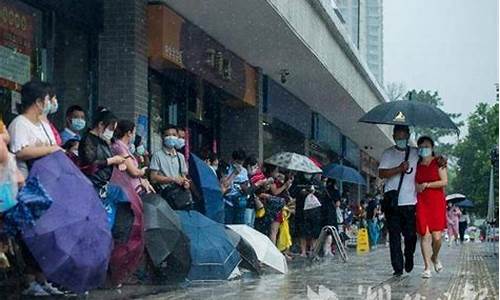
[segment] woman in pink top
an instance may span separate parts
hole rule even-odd
[[[453,203],[448,202],[447,205],[447,228],[449,240],[449,245],[450,247],[453,240],[458,244],[459,234],[459,221],[461,214],[461,212],[459,208],[452,204]]]
[[[138,162],[134,155],[133,139],[134,139],[136,134],[135,125],[133,122],[126,120],[120,120],[118,123],[114,133],[115,140],[111,147],[114,155],[120,155],[126,158],[124,164],[119,167],[120,171],[126,171],[128,180],[133,189],[140,195],[144,193],[148,193],[154,191],[148,181],[143,178],[146,173],[146,167],[140,169]]]

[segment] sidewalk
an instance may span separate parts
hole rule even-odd
[[[335,295],[340,299],[402,299],[406,300],[421,299],[445,300],[466,299],[498,299],[498,257],[491,255],[491,250],[484,244],[466,244],[462,246],[442,247],[442,261],[445,268],[441,274],[433,273],[433,278],[429,280],[420,279],[420,274],[423,270],[423,263],[420,257],[420,249],[417,250],[414,271],[399,278],[393,278],[390,266],[388,249],[384,246],[363,256],[357,256],[352,251],[347,264],[335,259],[312,263],[308,260],[297,260],[290,264],[290,272],[286,275],[267,274],[259,278],[246,275],[243,279],[228,282],[194,283],[188,287],[176,288],[161,286],[127,286],[119,290],[102,290],[92,292],[87,299],[121,299],[130,298],[153,299],[232,299],[308,299],[328,299],[328,297],[314,298],[321,286],[322,296]]]

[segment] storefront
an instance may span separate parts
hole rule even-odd
[[[364,193],[376,193],[379,188],[377,179],[378,175],[378,162],[373,158],[365,151],[360,151],[360,168],[363,175],[367,183],[363,190]]]
[[[59,111],[54,117],[54,121],[59,127],[63,126],[63,116],[65,109],[71,105],[77,104],[89,110],[95,106],[96,98],[98,33],[101,27],[101,11],[99,1],[78,1],[74,0],[64,1],[44,0],[34,1],[0,0],[0,113],[7,123],[17,114],[16,105],[20,100],[20,90],[22,85],[32,79],[38,79],[50,82],[54,85],[58,96],[60,106]]]
[[[177,14],[165,5],[155,4],[147,7],[148,25],[149,89],[150,98],[148,119],[152,121],[149,129],[150,143],[153,150],[159,148],[161,144],[159,129],[167,124],[171,124],[188,129],[187,143],[191,152],[199,154],[208,150],[218,152],[224,147],[229,148],[230,144],[228,140],[231,120],[234,116],[230,110],[244,110],[256,106],[256,70],[200,29]]]
[[[41,78],[44,73],[41,56],[42,50],[42,33],[41,31],[42,13],[38,10],[30,6],[18,1],[14,1],[0,0],[0,106],[2,119],[3,118],[7,124],[17,113],[16,104],[20,102],[20,94],[21,86],[33,77]]]
[[[342,134],[338,128],[326,118],[319,113],[315,112],[312,115],[312,134],[309,149],[309,155],[310,155],[319,161],[324,165],[335,162],[336,164],[341,160],[342,146]]]
[[[276,82],[265,75],[263,85],[264,95],[263,112],[265,117],[263,122],[264,138],[264,157],[268,157],[275,153],[283,151],[294,152],[302,154],[306,154],[306,140],[310,137],[311,129],[311,116],[312,112],[307,105]]]

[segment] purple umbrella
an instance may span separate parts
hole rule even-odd
[[[112,237],[107,221],[107,216],[101,201],[91,183],[67,157],[63,152],[57,152],[36,161],[33,165],[29,177],[36,176],[54,202],[49,209],[36,221],[34,226],[28,226],[24,228],[23,239],[46,276],[49,280],[77,293],[81,293],[102,285],[105,279],[112,246]]]

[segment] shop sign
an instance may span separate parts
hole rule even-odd
[[[208,67],[212,69],[212,71],[217,73],[222,79],[228,81],[232,79],[231,73],[232,75],[231,59],[224,57],[224,53],[212,48],[206,49],[206,63]]]
[[[31,76],[31,57],[34,46],[34,35],[33,24],[36,13],[33,9],[21,3],[8,2],[4,0],[0,0],[0,86],[6,87],[10,89],[19,89],[19,86],[30,80]]]
[[[159,69],[176,67],[183,68],[231,94],[236,98],[234,105],[244,104],[252,106],[256,106],[256,91],[257,77],[255,69],[211,37],[198,27],[184,19],[166,6],[161,4],[148,5],[148,54],[151,67]]]

